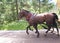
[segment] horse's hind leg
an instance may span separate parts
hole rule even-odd
[[[57,26],[57,23],[55,23],[55,26],[57,30],[57,34],[59,37],[59,30]]]
[[[47,34],[48,32],[48,30],[49,32],[51,27],[50,26],[46,32]]]
[[[45,37],[47,34],[49,30],[50,32],[51,27],[52,26],[48,26],[48,30],[46,32]]]
[[[57,34],[59,37],[59,29],[58,29],[56,21],[53,21],[53,24],[54,26],[57,30]]]
[[[56,26],[57,32],[58,37],[59,35],[59,31],[57,27]]]
[[[37,28],[37,24],[33,25],[34,29],[35,28],[37,35],[38,38],[39,36],[39,32]]]

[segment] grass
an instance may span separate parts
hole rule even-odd
[[[21,21],[17,21],[6,24],[5,23],[1,29],[2,30],[25,30],[28,25],[28,22],[24,20],[19,20]],[[41,29],[43,27],[40,25],[38,25],[38,28]],[[32,29],[34,28],[32,27],[31,27]]]
[[[18,22],[12,22],[6,25],[5,26],[4,24],[2,29],[7,30],[24,30],[28,24],[26,21],[18,21],[20,22],[16,21]]]
[[[16,21],[9,23],[2,25],[0,25],[0,30],[26,30],[26,27],[29,25],[27,21],[23,20],[19,20],[21,21]],[[39,23],[38,28],[38,29],[42,29],[43,28]],[[34,29],[32,25],[31,28],[32,29]],[[43,24],[42,23],[42,25],[43,25]],[[45,25],[44,24],[44,26],[45,26]]]

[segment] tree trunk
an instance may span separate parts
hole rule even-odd
[[[16,6],[17,16],[18,14],[18,0],[16,0]]]
[[[40,10],[40,0],[39,1],[39,13],[41,13]]]

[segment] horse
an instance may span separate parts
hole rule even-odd
[[[31,29],[30,27],[33,26],[36,31],[35,33],[37,33],[37,37],[39,37],[39,32],[37,26],[39,24],[44,24],[48,26],[48,28],[46,32],[47,35],[48,31],[50,31],[51,27],[55,27],[57,30],[57,35],[59,35],[59,31],[57,25],[56,20],[58,20],[58,15],[57,17],[56,13],[47,13],[35,14],[30,12],[30,11],[23,9],[21,10],[20,11],[18,15],[18,19],[20,19],[24,17],[26,18],[26,22],[27,20],[29,24],[26,28],[26,33],[29,34],[28,29],[32,30]],[[45,21],[46,23],[47,24],[44,23]],[[43,25],[43,27],[44,27],[44,26]]]

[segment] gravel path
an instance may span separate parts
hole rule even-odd
[[[60,43],[60,35],[59,37],[55,34],[53,34],[49,32],[47,35],[48,36],[44,36],[46,30],[39,30],[40,36],[39,38],[36,37],[37,33],[36,35],[35,31],[29,31],[30,34],[28,36],[25,32],[25,30],[21,31],[22,30],[18,30],[14,31],[15,30],[5,31],[1,30],[0,33],[0,43]],[[53,32],[56,33],[56,32],[57,31]]]

